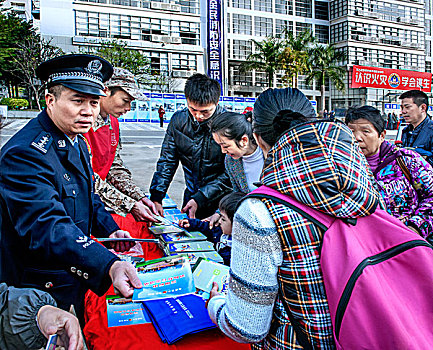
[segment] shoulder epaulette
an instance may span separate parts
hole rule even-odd
[[[53,138],[51,134],[45,131],[43,131],[37,136],[31,144],[31,146],[43,153],[46,154],[50,146],[53,141]]]

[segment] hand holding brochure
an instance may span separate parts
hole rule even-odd
[[[193,269],[193,275],[194,281],[196,288],[202,290],[206,292],[211,292],[213,282],[217,283],[219,287],[218,292],[224,293],[227,291],[228,285],[230,267],[219,263],[201,258],[199,258]]]
[[[183,257],[157,262],[153,264],[139,263],[137,265],[137,270],[138,276],[143,285],[142,289],[135,289],[132,298],[133,301],[141,301],[145,300],[166,298],[185,294],[195,292],[195,289],[190,266],[189,261]]]

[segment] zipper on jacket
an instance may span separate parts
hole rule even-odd
[[[415,240],[406,242],[391,248],[385,251],[372,256],[365,259],[361,262],[353,272],[349,279],[340,299],[337,309],[335,319],[335,334],[338,341],[339,335],[341,327],[342,320],[348,304],[350,298],[358,278],[359,278],[363,271],[367,266],[378,264],[410,249],[420,246],[432,247],[428,242],[421,240]]]

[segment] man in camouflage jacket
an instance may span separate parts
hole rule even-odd
[[[103,203],[117,214],[124,217],[130,212],[136,221],[156,221],[151,212],[156,213],[154,204],[148,199],[143,191],[134,182],[130,171],[123,163],[120,155],[121,145],[119,125],[117,118],[131,109],[131,103],[135,98],[140,99],[144,98],[143,94],[139,91],[138,86],[132,73],[125,69],[115,67],[113,77],[106,83],[106,97],[102,97],[100,101],[100,113],[90,131],[84,135],[89,142],[92,154],[92,164],[95,174],[95,192],[100,196]]]

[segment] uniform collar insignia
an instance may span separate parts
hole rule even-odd
[[[61,139],[59,140],[58,141],[58,145],[60,148],[64,148],[66,147],[66,143],[65,140]]]
[[[48,149],[51,144],[53,140],[51,134],[50,134],[45,131],[42,131],[34,140],[31,144],[31,146],[32,146],[40,151],[45,154],[47,153]]]

